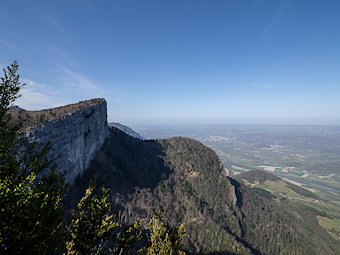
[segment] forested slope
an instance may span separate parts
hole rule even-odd
[[[247,187],[235,180],[226,176],[220,161],[214,152],[195,140],[179,137],[166,139],[143,141],[133,138],[116,129],[112,128],[110,132],[110,137],[104,146],[83,176],[77,179],[68,196],[69,206],[79,198],[91,178],[96,176],[97,182],[111,188],[112,198],[116,206],[118,217],[132,222],[138,217],[143,219],[150,215],[155,209],[162,209],[169,222],[173,224],[184,223],[187,230],[187,236],[183,243],[183,247],[188,253],[197,254],[339,254],[339,244],[333,239],[318,225],[316,217],[317,212],[308,207],[285,200],[274,199],[270,193],[262,190]]]

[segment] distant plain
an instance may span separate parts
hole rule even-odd
[[[319,196],[321,199],[308,198],[298,195],[287,187],[284,182],[280,183],[268,181],[257,185],[253,182],[252,186],[274,192],[286,197],[291,200],[308,205],[318,210],[326,213],[332,217],[318,218],[319,224],[327,229],[340,229],[340,126],[260,125],[160,125],[158,126],[138,126],[134,128],[145,138],[161,138],[175,136],[187,136],[198,140],[213,149],[221,159],[229,176],[233,176],[251,170],[261,170],[269,172],[283,179],[308,190]]]

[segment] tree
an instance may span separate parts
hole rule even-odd
[[[66,190],[66,186],[64,182],[64,178],[52,168],[48,168],[48,164],[46,154],[50,146],[49,144],[42,146],[36,143],[27,141],[20,133],[22,123],[10,124],[11,117],[8,113],[9,108],[16,98],[20,96],[18,93],[20,89],[24,84],[20,84],[20,77],[17,73],[18,65],[15,60],[7,69],[3,69],[4,75],[1,79],[0,88],[0,203],[0,254],[52,254],[56,252],[57,245],[62,239],[63,232],[62,229],[63,225],[61,200]],[[42,176],[38,174],[47,169],[47,173]]]
[[[83,197],[78,204],[73,216],[70,226],[68,228],[66,245],[67,255],[80,254],[111,254],[128,255],[133,253],[136,249],[137,242],[141,239],[141,230],[140,222],[138,218],[133,227],[115,220],[112,206],[109,200],[109,189],[102,187],[100,196],[96,195],[93,195],[96,185],[95,181],[92,180]]]
[[[78,204],[69,228],[68,235],[69,237],[66,243],[67,254],[71,255],[76,254],[103,254],[105,250],[105,246],[113,232],[119,225],[114,221],[110,201],[109,203],[108,189],[102,188],[102,197],[95,196],[91,196],[95,188],[95,182],[91,181],[87,190],[86,191],[84,196]]]
[[[148,224],[149,230],[150,231],[149,238],[149,244],[144,250],[145,255],[185,255],[185,253],[180,250],[179,246],[181,239],[185,236],[186,232],[183,224],[180,225],[173,228],[166,222],[164,221],[161,213],[158,211],[153,214]]]
[[[89,186],[74,212],[69,227],[63,217],[64,213],[61,201],[65,194],[67,186],[64,181],[64,177],[56,171],[54,167],[50,167],[46,157],[51,145],[49,144],[42,145],[28,140],[21,134],[22,123],[13,122],[9,113],[10,106],[19,96],[19,89],[25,85],[20,83],[20,77],[17,73],[18,65],[15,60],[7,69],[3,69],[4,75],[1,79],[0,86],[0,219],[0,254],[59,254],[65,252],[69,255],[74,254],[111,254],[128,255],[136,253],[137,248],[144,244],[137,244],[142,238],[141,223],[138,219],[132,227],[120,222],[115,221],[112,207],[109,198],[109,189],[101,188],[101,196],[93,195],[96,186],[94,181],[90,182]],[[150,242],[139,252],[149,254],[185,254],[179,250],[179,243],[185,232],[183,225],[173,228],[163,221],[162,216],[158,213],[153,216],[149,223],[150,237],[145,238]]]

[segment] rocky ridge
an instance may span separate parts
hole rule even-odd
[[[37,141],[44,144],[50,141],[52,145],[48,155],[48,159],[52,165],[56,164],[58,170],[65,174],[66,181],[72,184],[77,176],[82,174],[105,141],[109,134],[109,129],[107,121],[107,105],[105,99],[92,99],[75,104],[41,111],[25,111],[24,114],[30,116],[34,116],[35,119],[39,120],[43,114],[50,114],[49,120],[36,126],[27,127],[24,132],[30,141]]]
[[[173,226],[183,223],[187,231],[187,236],[182,244],[185,251],[189,254],[333,254],[339,254],[338,242],[334,240],[318,225],[317,218],[318,212],[302,205],[283,199],[278,200],[266,191],[248,187],[234,179],[227,177],[221,162],[213,151],[202,144],[192,139],[179,137],[155,140],[142,140],[134,138],[114,127],[108,128],[105,99],[99,99],[95,103],[84,101],[81,107],[58,108],[58,112],[66,112],[59,117],[52,109],[48,110],[53,118],[37,126],[26,129],[25,133],[29,139],[45,143],[50,140],[53,146],[48,156],[50,161],[57,164],[59,169],[65,173],[66,180],[73,184],[67,196],[66,205],[76,204],[91,179],[96,175],[98,187],[103,185],[111,189],[111,198],[115,205],[118,217],[132,224],[137,217],[145,221],[154,210],[162,209],[165,217]]]

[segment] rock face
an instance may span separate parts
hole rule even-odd
[[[122,131],[126,134],[133,137],[138,139],[143,140],[143,137],[140,135],[135,131],[129,127],[121,124],[119,123],[112,122],[108,124],[110,126],[108,127],[113,127],[117,128]]]
[[[52,165],[56,162],[58,170],[65,174],[66,181],[72,184],[76,177],[84,172],[100,147],[102,146],[109,134],[109,129],[107,121],[107,105],[105,99],[98,99],[81,102],[84,106],[76,111],[68,113],[58,118],[49,121],[43,124],[27,129],[25,133],[29,140],[34,140],[43,143],[52,142],[52,148],[48,154],[48,158]]]

